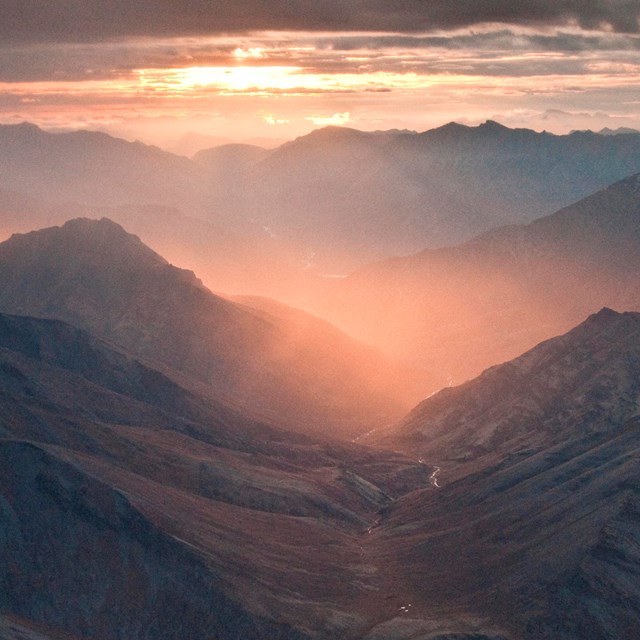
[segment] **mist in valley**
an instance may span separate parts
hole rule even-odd
[[[324,128],[273,149],[233,144],[200,151],[191,158],[96,133],[49,133],[32,125],[0,126],[0,515],[1,521],[0,636],[52,640],[63,637],[355,639],[464,638],[512,640],[633,638],[640,622],[640,598],[634,577],[637,569],[638,455],[640,263],[640,133],[550,135],[488,123],[475,127],[452,124],[422,133]]]

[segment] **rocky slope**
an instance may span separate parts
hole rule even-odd
[[[391,504],[381,525],[373,531],[373,545],[387,581],[385,588],[405,604],[403,615],[415,619],[414,628],[428,630],[429,625],[419,621],[436,611],[488,620],[508,637],[531,640],[633,638],[640,623],[640,593],[637,587],[638,542],[640,534],[638,515],[640,408],[640,353],[639,349],[640,313],[620,314],[604,309],[564,336],[547,341],[516,360],[490,369],[477,379],[453,389],[447,389],[422,403],[396,430],[381,435],[378,440],[418,455],[438,472],[432,478],[435,491],[417,491]]]
[[[408,375],[384,357],[320,322],[308,329],[292,326],[277,317],[230,302],[211,293],[192,273],[172,266],[134,237],[109,220],[92,221],[72,220],[65,225],[23,235],[15,235],[0,246],[0,309],[10,313],[61,319],[126,348],[138,356],[181,375],[218,398],[300,430],[329,433],[352,438],[371,424],[380,424],[398,416],[421,393]]]
[[[459,246],[425,251],[406,258],[398,258],[371,265],[337,284],[315,311],[362,340],[440,372],[442,386],[452,381],[457,384],[478,374],[488,366],[511,359],[543,340],[568,330],[605,305],[620,310],[640,310],[640,289],[637,277],[640,267],[640,175],[634,175],[552,215],[525,226],[511,226],[495,230]]]
[[[372,435],[407,450],[443,460],[470,461],[486,456],[498,457],[523,451],[523,455],[578,438],[594,438],[615,432],[640,413],[640,313],[620,313],[604,308],[565,335],[548,340],[512,361],[490,368],[477,378],[457,387],[444,389],[421,403],[404,420],[400,426]]]
[[[362,532],[392,498],[426,482],[425,469],[401,455],[364,450],[350,445],[324,444],[270,428],[180,388],[164,376],[79,330],[59,322],[1,315],[0,320],[0,567],[0,629],[50,637],[158,637],[281,638],[334,637],[364,624],[360,616],[349,612],[348,602],[372,581],[358,542]]]
[[[640,314],[601,311],[568,334],[555,339],[457,389],[445,390],[416,409],[399,431],[386,433],[385,443],[405,448],[409,456],[342,444],[325,444],[268,427],[185,389],[121,351],[62,322],[0,315],[0,586],[0,630],[10,638],[122,637],[159,638],[247,638],[387,640],[583,640],[633,639],[640,622],[640,594],[637,587],[640,402],[638,382]]]
[[[387,580],[385,589],[396,594],[397,600],[410,608],[398,612],[398,618],[410,617],[428,639],[429,619],[450,616],[454,619],[463,611],[467,619],[484,620],[479,627],[489,635],[491,627],[501,629],[502,637],[531,640],[634,639],[640,622],[640,594],[637,586],[638,538],[638,492],[640,473],[637,462],[640,421],[633,419],[596,438],[580,438],[543,449],[529,455],[478,466],[475,472],[459,480],[447,482],[446,474],[438,491],[413,493],[392,506],[383,526],[374,531],[372,544]]]

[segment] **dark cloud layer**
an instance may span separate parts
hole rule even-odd
[[[0,47],[0,82],[76,81],[89,80],[128,80],[139,69],[177,69],[194,66],[205,67],[243,66],[244,60],[235,56],[236,49],[261,52],[250,60],[250,66],[296,66],[308,73],[321,74],[375,72],[458,73],[466,75],[504,76],[588,73],[591,63],[639,64],[640,36],[625,34],[578,34],[559,31],[551,35],[518,33],[510,28],[463,34],[455,32],[448,35],[374,34],[293,34],[286,38],[271,38],[268,34],[259,36],[155,40],[124,40],[116,42],[8,44]]]
[[[588,35],[558,31],[552,35],[515,33],[513,30],[503,29],[501,30],[475,33],[427,36],[403,35],[341,35],[316,37],[313,41],[317,49],[330,49],[336,51],[342,51],[404,49],[408,50],[434,48],[454,50],[459,49],[486,49],[495,51],[504,50],[516,51],[521,50],[540,50],[562,52],[601,51],[640,51],[640,37],[633,35],[599,34]]]
[[[617,32],[637,33],[639,29],[640,7],[638,0],[529,0],[522,2],[509,0],[135,0],[0,0],[0,40],[7,42],[86,42],[140,36],[163,37],[247,32],[258,30],[316,30],[415,32],[464,27],[487,22],[498,22],[515,25],[546,25],[555,26],[575,23],[586,29],[599,28],[605,25]]]

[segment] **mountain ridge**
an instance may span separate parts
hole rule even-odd
[[[441,386],[473,377],[489,366],[514,357],[543,340],[566,331],[604,305],[623,310],[640,310],[640,295],[636,275],[640,265],[640,174],[635,174],[553,214],[524,225],[512,225],[489,231],[461,245],[432,249],[367,265],[337,283],[315,302],[314,311],[364,341],[393,354],[441,371]]]
[[[65,321],[120,346],[165,372],[175,372],[201,390],[206,389],[221,401],[292,426],[352,438],[370,422],[387,421],[400,414],[419,390],[402,368],[336,330],[318,323],[310,324],[307,332],[274,316],[228,301],[210,292],[192,272],[176,268],[112,221],[80,219],[33,233],[14,236],[0,246],[0,309],[9,313],[53,318]]]
[[[292,270],[339,274],[384,257],[459,243],[495,226],[526,222],[549,213],[640,169],[640,133],[615,136],[579,133],[561,136],[524,129],[511,129],[490,121],[476,127],[453,123],[421,133],[394,130],[372,132],[336,127],[322,128],[268,151],[242,145],[221,146],[199,152],[196,161],[143,145],[88,132],[52,134],[28,125],[6,125],[0,131],[0,189],[22,193],[59,205],[66,202],[95,207],[168,206],[210,222],[273,255],[286,253]]]
[[[545,341],[514,360],[489,368],[478,377],[455,388],[446,388],[422,402],[396,427],[386,432],[375,432],[369,438],[410,451],[426,449],[420,453],[426,458],[471,463],[483,457],[493,458],[520,450],[526,455],[574,439],[592,439],[615,432],[624,424],[640,416],[640,327],[640,312],[617,312],[605,307],[565,334]],[[477,431],[470,431],[471,425],[480,425]]]

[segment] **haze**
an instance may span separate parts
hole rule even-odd
[[[562,133],[575,129],[640,128],[640,67],[637,4],[619,1],[554,3],[550,0],[529,7],[489,0],[481,3],[413,2],[386,3],[296,2],[263,3],[246,0],[216,8],[215,18],[201,2],[163,3],[59,2],[46,6],[4,0],[0,5],[0,121],[8,124],[27,120],[52,130],[98,129],[189,153],[222,142],[255,141],[269,147],[327,124],[346,125],[362,130],[399,129],[425,130],[452,120],[476,125],[489,118],[505,124]]]
[[[637,640],[640,618],[640,8],[637,0],[475,0],[139,0],[0,1],[0,637],[4,640],[594,640]]]

